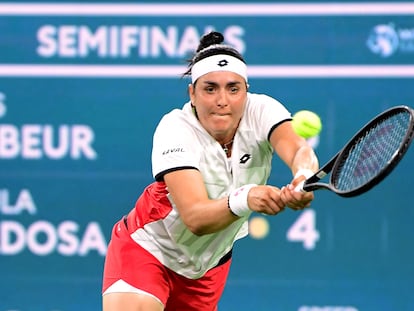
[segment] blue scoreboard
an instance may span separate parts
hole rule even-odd
[[[104,259],[113,224],[131,209],[140,192],[152,181],[150,160],[153,131],[163,114],[184,104],[188,81],[179,77],[185,70],[185,60],[196,47],[200,36],[213,29],[223,32],[227,43],[242,51],[249,65],[250,88],[252,92],[269,94],[287,106],[292,113],[302,109],[313,110],[322,117],[323,127],[320,136],[310,141],[323,164],[365,123],[382,111],[396,105],[414,106],[414,2],[249,2],[245,1],[218,3],[186,1],[178,2],[51,2],[0,2],[0,311],[56,311],[101,310],[101,279]],[[275,217],[253,215],[250,222],[251,235],[237,243],[228,284],[220,303],[220,310],[229,311],[259,310],[308,311],[414,311],[414,206],[412,192],[414,166],[413,151],[409,150],[402,162],[384,182],[362,196],[347,199],[319,190],[311,208],[301,212],[286,211]],[[270,183],[280,187],[291,179],[288,169],[275,158]]]

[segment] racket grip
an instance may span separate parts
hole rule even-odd
[[[308,169],[299,169],[296,173],[294,177],[295,178],[299,177],[300,176],[305,176],[306,178],[310,178],[314,173],[312,170]],[[295,188],[294,190],[297,192],[306,192],[303,188],[305,181],[304,179],[303,181],[298,184]]]
[[[306,192],[303,188],[305,181],[305,180],[301,182],[295,187],[294,191],[297,192]]]

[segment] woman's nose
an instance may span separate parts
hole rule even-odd
[[[217,104],[219,107],[223,107],[227,106],[227,101],[226,97],[225,92],[224,90],[220,90],[217,94]]]

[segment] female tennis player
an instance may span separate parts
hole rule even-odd
[[[198,48],[184,76],[190,76],[191,82],[188,87],[189,101],[180,109],[175,109],[164,116],[159,123],[154,134],[152,156],[152,168],[155,181],[147,187],[138,199],[133,209],[114,226],[105,262],[103,281],[103,311],[159,311],[163,310],[210,311],[216,310],[228,276],[234,242],[248,234],[247,223],[250,213],[255,212],[274,216],[288,207],[296,210],[308,207],[315,196],[310,192],[298,192],[294,190],[295,186],[318,169],[318,161],[314,152],[304,139],[295,134],[291,125],[291,115],[283,105],[269,96],[250,93],[248,87],[247,67],[242,55],[232,47],[223,44],[224,39],[221,33],[213,32],[202,37]],[[272,157],[274,153],[290,168],[294,177],[290,184],[280,189],[266,184],[270,173]]]

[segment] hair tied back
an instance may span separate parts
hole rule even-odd
[[[220,44],[223,43],[224,39],[223,35],[221,33],[213,31],[205,35],[200,39],[200,43],[197,49],[197,53],[198,52],[212,45]]]

